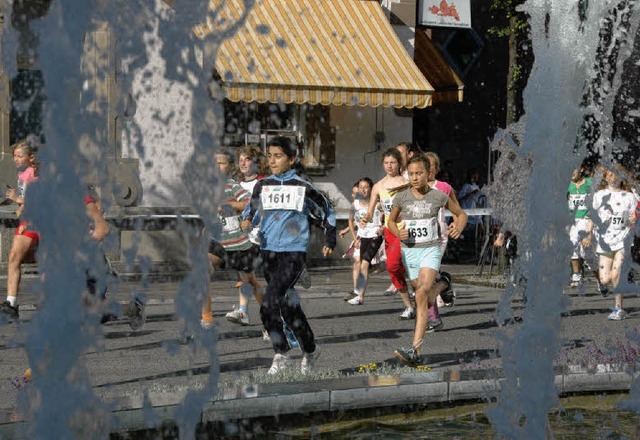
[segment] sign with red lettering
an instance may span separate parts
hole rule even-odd
[[[467,28],[471,28],[471,21],[470,0],[421,0],[419,25],[430,26],[450,27]]]

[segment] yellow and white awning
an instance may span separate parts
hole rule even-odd
[[[252,9],[247,12],[244,0],[211,0],[208,20],[194,29],[197,36],[203,38],[210,34],[218,35],[246,14],[246,19],[232,37],[223,41],[218,50],[215,65],[228,99],[232,101],[297,103],[302,104],[345,105],[423,108],[431,105],[436,90],[429,83],[404,48],[386,17],[378,1],[374,0],[256,0]]]

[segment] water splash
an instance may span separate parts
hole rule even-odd
[[[503,354],[505,378],[498,401],[489,411],[489,417],[499,435],[508,438],[544,438],[548,436],[548,413],[557,401],[557,392],[554,380],[553,362],[558,356],[561,312],[566,307],[563,292],[566,276],[565,271],[559,268],[558,261],[568,261],[569,245],[565,230],[569,222],[565,207],[566,192],[571,172],[586,154],[584,146],[576,152],[576,141],[581,135],[585,111],[583,105],[585,92],[596,76],[594,66],[599,47],[602,22],[620,2],[609,1],[595,2],[528,0],[522,9],[529,14],[535,61],[524,95],[525,114],[519,123],[497,135],[492,145],[502,153],[496,172],[497,179],[494,191],[498,215],[508,227],[519,233],[519,246],[525,276],[528,280],[524,325],[510,338],[503,336]],[[610,87],[601,92],[611,103],[616,90]],[[525,195],[509,201],[515,190]],[[610,114],[611,108],[601,107],[601,114]],[[514,216],[509,210],[510,203],[518,209]],[[610,139],[603,137],[602,144],[606,145]],[[506,194],[500,194],[503,188],[508,188]]]

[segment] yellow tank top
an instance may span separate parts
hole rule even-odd
[[[387,227],[390,213],[392,208],[392,204],[394,196],[396,195],[398,191],[394,191],[392,192],[387,189],[381,189],[379,192],[379,196],[383,211],[385,215],[385,219],[384,223]],[[403,223],[399,221],[397,224],[398,228],[401,228]]]

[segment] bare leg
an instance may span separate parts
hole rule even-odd
[[[213,316],[211,294],[207,292],[201,311],[202,319],[204,322],[211,323],[213,322]],[[208,252],[208,256],[210,264],[210,271],[212,272],[219,267],[222,261],[220,258]]]
[[[254,272],[248,273],[243,272],[239,272],[239,275],[242,282],[251,285],[252,289],[252,293],[259,305],[261,306],[263,297],[261,291],[262,291],[262,287],[256,277]],[[248,306],[249,300],[249,295],[245,295],[241,292],[239,295],[239,302],[240,306]]]
[[[423,341],[426,328],[428,322],[427,315],[428,307],[436,302],[437,294],[433,288],[434,282],[437,274],[436,270],[429,268],[421,268],[418,279],[416,283],[416,319],[412,347],[419,352]]]
[[[21,266],[27,259],[28,255],[29,255],[33,240],[29,237],[21,235],[17,235],[13,237],[12,246],[9,254],[7,280],[7,296],[17,297],[21,280]]]
[[[358,279],[356,286],[355,292],[362,298],[364,297],[368,283],[368,279],[369,273],[370,262],[364,260],[360,260],[360,265]]]
[[[354,292],[358,293],[358,282],[360,271],[361,263],[361,259],[358,257],[354,257],[354,260],[352,268],[353,291]]]
[[[398,291],[404,304],[405,308],[412,308],[413,306],[410,295],[409,294],[408,288],[404,288],[404,289]]]
[[[620,281],[621,272],[624,261],[624,249],[615,253],[613,257],[613,263],[611,269],[611,283],[616,291]],[[616,308],[622,309],[623,297],[623,293],[616,293],[614,296]]]

